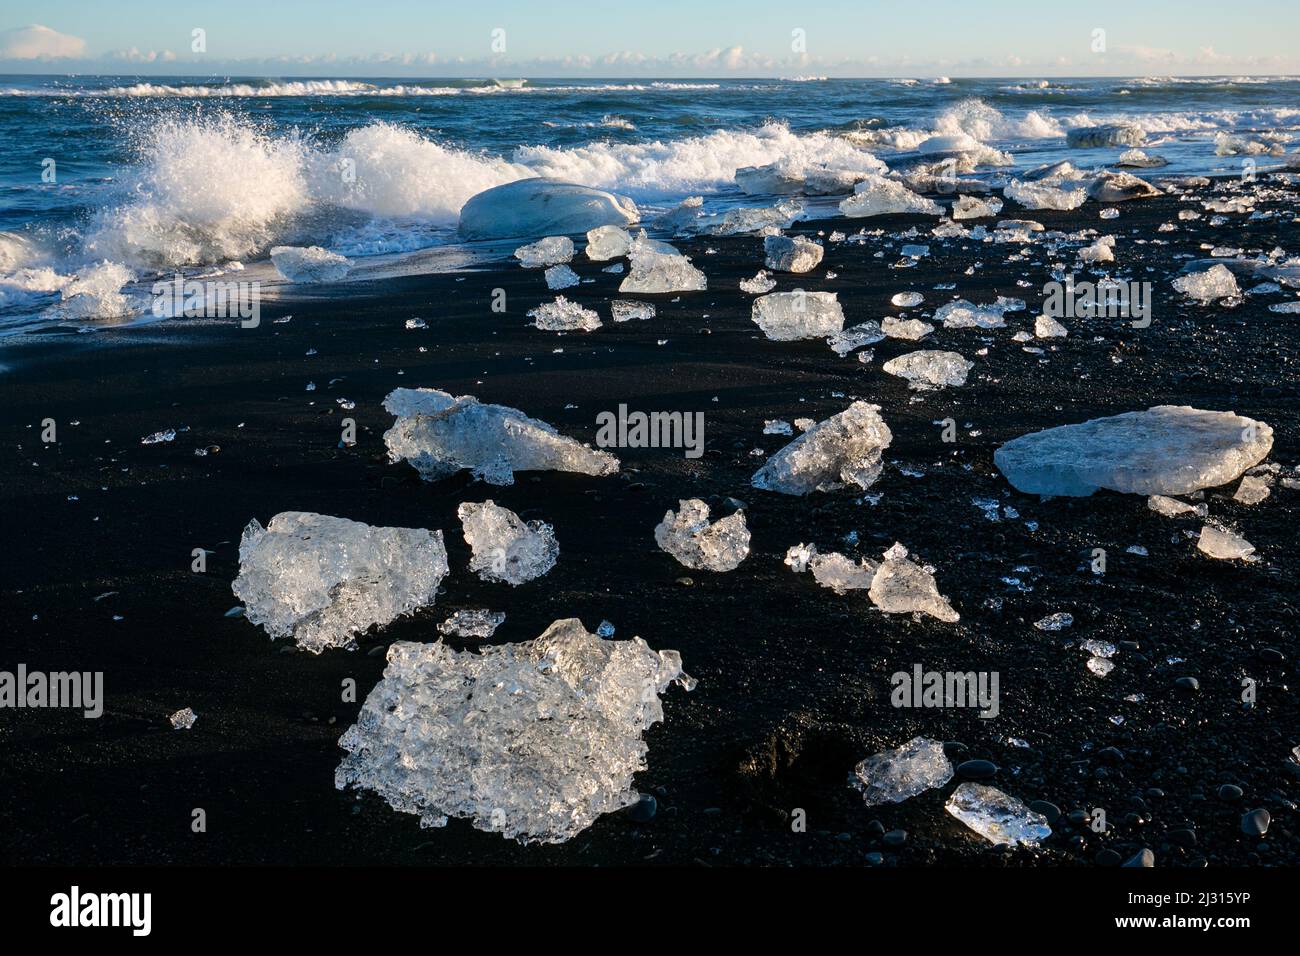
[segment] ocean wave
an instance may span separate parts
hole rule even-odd
[[[452,80],[387,84],[357,80],[335,79],[314,79],[180,84],[138,82],[133,84],[75,89],[63,87],[10,87],[0,90],[0,96],[153,99],[356,97],[388,97],[401,98],[435,96],[510,94],[572,94],[577,93],[720,90],[722,83],[656,81],[647,83],[613,83],[529,85],[529,81],[487,80],[460,81]],[[753,89],[749,86],[733,86],[736,90]]]

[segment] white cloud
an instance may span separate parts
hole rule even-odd
[[[87,43],[81,38],[61,33],[45,26],[33,24],[28,26],[0,32],[0,59],[28,60],[83,57]]]

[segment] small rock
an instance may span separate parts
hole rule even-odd
[[[1155,866],[1155,855],[1149,848],[1144,848],[1122,864],[1122,868],[1150,868]]]
[[[965,780],[984,780],[992,778],[998,771],[998,767],[990,761],[979,759],[963,761],[956,769],[957,775]]]
[[[1250,811],[1242,816],[1241,823],[1241,831],[1248,836],[1262,836],[1266,834],[1271,822],[1271,815],[1268,810],[1263,808]]]

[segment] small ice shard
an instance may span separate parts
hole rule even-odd
[[[197,716],[191,707],[186,707],[170,715],[169,720],[171,727],[175,730],[190,730],[197,720]]]
[[[857,400],[845,410],[811,427],[771,457],[751,478],[755,488],[793,495],[804,495],[814,491],[830,491],[851,483],[866,490],[876,481],[883,469],[882,454],[892,441],[892,434],[879,413],[880,406]]]
[[[879,342],[885,338],[885,333],[882,329],[881,325],[873,320],[869,321],[838,331],[827,337],[827,343],[838,355],[843,356],[863,347]]]
[[[1208,511],[1205,505],[1193,505],[1168,496],[1160,495],[1153,495],[1148,498],[1148,505],[1149,509],[1167,517],[1172,517],[1190,513],[1204,516]]]
[[[1117,124],[1077,128],[1067,131],[1067,145],[1071,148],[1096,148],[1120,146],[1139,146],[1146,141],[1146,131],[1136,124]]]
[[[862,793],[866,806],[873,806],[901,802],[928,790],[944,786],[953,778],[953,769],[940,741],[918,736],[895,749],[882,752],[862,760],[854,768],[852,782]]]
[[[1004,312],[1008,310],[998,303],[990,305],[976,305],[964,299],[957,299],[942,306],[935,312],[934,321],[942,323],[945,328],[952,329],[977,328],[985,329],[1000,328],[1005,326]]]
[[[838,552],[818,553],[814,547],[810,546],[812,553],[808,561],[808,567],[819,585],[832,590],[835,594],[843,594],[850,590],[869,590],[879,568],[876,563],[864,558],[854,560]]]
[[[1056,319],[1046,315],[1040,315],[1035,320],[1034,335],[1039,338],[1055,338],[1068,336],[1068,329]]]
[[[468,567],[484,581],[508,583],[515,587],[546,574],[554,567],[560,550],[551,526],[539,520],[524,522],[513,512],[496,504],[490,499],[481,503],[465,502],[458,507],[458,516],[462,522],[464,538],[473,553]]]
[[[763,434],[773,434],[789,436],[793,434],[792,428],[789,422],[777,419],[779,420],[765,420]]]
[[[739,510],[715,522],[709,523],[710,506],[701,499],[681,499],[676,513],[670,509],[654,532],[656,544],[686,567],[723,572],[734,570],[749,553],[750,534],[746,526],[744,512]]]
[[[1099,656],[1091,656],[1087,662],[1086,666],[1090,672],[1099,677],[1105,677],[1114,669],[1115,665],[1113,661]]]
[[[543,304],[534,309],[528,311],[527,316],[534,320],[532,324],[538,329],[546,331],[592,331],[602,326],[598,313],[567,300],[564,296],[558,296],[554,302]]]
[[[1076,209],[1082,205],[1088,196],[1084,188],[1064,189],[1040,183],[1026,183],[1013,179],[1003,190],[1005,197],[1014,201],[1028,209],[1050,209],[1066,211]]]
[[[1080,649],[1095,657],[1105,658],[1107,659],[1113,657],[1117,652],[1117,646],[1110,642],[1096,639],[1086,639],[1080,643]]]
[[[472,396],[454,396],[436,389],[396,389],[386,397],[383,407],[398,418],[384,436],[391,461],[407,460],[426,481],[439,480],[467,468],[478,478],[496,486],[513,484],[515,471],[557,470],[603,477],[618,471],[619,461],[608,452],[592,449],[556,432],[554,427],[507,406],[484,404]]]
[[[633,300],[616,299],[611,302],[612,320],[617,323],[635,320],[646,320],[654,318],[656,313],[655,307],[652,303],[641,302]]]
[[[587,245],[586,256],[593,261],[605,261],[627,255],[632,242],[632,237],[627,230],[615,225],[605,225],[586,232]]]
[[[804,573],[808,568],[811,561],[818,553],[815,545],[800,543],[789,548],[783,561],[794,573]]]
[[[174,429],[168,428],[154,433],[141,439],[141,445],[150,445],[164,443],[173,441],[176,437],[177,433]]]
[[[843,330],[844,315],[836,294],[831,292],[807,292],[802,289],[789,292],[771,293],[754,299],[751,308],[751,318],[771,341],[784,341],[824,337]]]
[[[445,827],[449,815],[469,819],[475,827],[526,843],[559,843],[568,840],[605,815],[638,802],[632,776],[645,768],[645,730],[665,718],[660,697],[674,680],[689,690],[695,683],[683,672],[677,651],[655,652],[642,639],[606,640],[586,631],[578,619],[557,620],[535,640],[456,652],[442,643],[396,642],[389,648],[384,676],[368,696],[355,723],[338,741],[346,753],[335,772],[335,787],[373,790],[397,811],[418,815],[422,827]]]
[[[304,247],[276,246],[269,251],[274,268],[288,281],[296,283],[313,283],[334,282],[342,280],[350,270],[352,264],[347,258],[317,246]]]
[[[1098,239],[1093,243],[1080,249],[1078,253],[1080,261],[1085,264],[1095,264],[1107,262],[1113,262],[1115,258],[1113,249],[1114,237],[1106,236]]]
[[[1016,438],[995,450],[994,462],[1015,488],[1029,494],[1085,497],[1100,488],[1121,492],[1148,495],[1183,494],[1228,483],[1265,458],[1273,444],[1273,429],[1266,424],[1228,412],[1165,405],[1048,429]]]
[[[1168,160],[1153,154],[1148,154],[1140,149],[1134,148],[1122,152],[1117,161],[1116,165],[1123,167],[1136,168],[1156,168],[1168,165]]]
[[[870,587],[869,596],[876,607],[887,613],[924,613],[946,623],[954,623],[960,620],[959,615],[939,592],[932,572],[908,559],[908,551],[897,542],[884,554],[885,559],[877,571]]]
[[[761,294],[769,292],[777,285],[776,280],[770,277],[764,270],[760,270],[753,278],[741,280],[738,285],[742,292],[754,294]]]
[[[1240,291],[1232,272],[1224,264],[1216,264],[1206,271],[1189,273],[1175,278],[1172,283],[1174,289],[1203,305],[1208,304],[1216,300],[1238,295]]]
[[[240,571],[231,588],[244,603],[246,619],[263,627],[272,639],[292,636],[299,647],[315,654],[332,647],[354,649],[356,635],[434,602],[439,582],[449,573],[442,532],[410,528],[375,527],[341,518],[305,512],[281,512],[265,528],[254,519],[245,527],[240,545]]]
[[[517,248],[513,255],[520,261],[520,265],[525,268],[541,268],[570,262],[574,254],[574,245],[571,239],[566,236],[550,236]]]
[[[892,317],[887,317],[882,320],[880,327],[883,333],[889,337],[912,341],[920,340],[934,331],[934,326],[919,319],[900,319]]]
[[[891,298],[891,304],[899,308],[912,308],[921,305],[924,301],[924,295],[918,292],[901,292],[894,294]]]
[[[882,370],[886,373],[907,379],[912,389],[924,389],[964,385],[968,374],[974,364],[956,352],[932,350],[919,350],[896,357],[884,363]]]
[[[823,246],[804,237],[769,236],[764,239],[765,267],[770,270],[797,273],[805,273],[816,267],[822,260],[824,253]]]
[[[962,220],[976,218],[984,218],[996,216],[1003,208],[1002,201],[993,197],[982,199],[976,197],[960,195],[953,205],[951,215],[953,220]]]
[[[631,199],[601,190],[550,178],[528,178],[493,187],[471,197],[460,210],[458,230],[465,239],[494,239],[579,234],[603,225],[627,226],[639,220],[639,212]]]
[[[841,201],[838,206],[842,214],[851,218],[858,218],[894,214],[916,214],[938,216],[943,215],[943,209],[937,203],[916,193],[900,182],[873,174],[856,184],[854,195]]]
[[[1071,627],[1074,621],[1073,615],[1068,612],[1056,612],[1035,622],[1033,626],[1040,631],[1053,632],[1062,630]]]
[[[674,235],[684,235],[697,231],[700,221],[703,216],[703,196],[692,196],[685,199],[675,208],[655,219],[652,224],[654,228],[663,230]]]
[[[707,280],[703,273],[692,265],[686,256],[661,252],[646,248],[639,248],[635,242],[630,252],[631,272],[621,281],[619,292],[647,294],[703,290],[707,288]]]
[[[581,281],[577,273],[565,263],[545,269],[544,276],[548,289],[555,291],[573,287],[579,285]]]
[[[1243,476],[1234,495],[1234,500],[1247,505],[1256,505],[1270,496],[1271,490],[1267,481],[1261,478],[1247,475]]]
[[[491,637],[495,631],[506,619],[505,613],[481,609],[465,609],[457,611],[436,627],[441,635],[481,640]]]
[[[966,781],[956,788],[945,805],[947,812],[979,835],[994,844],[1036,845],[1052,834],[1046,817],[1030,810],[1019,800],[991,786]]]
[[[1163,191],[1133,174],[1122,172],[1101,171],[1088,190],[1089,197],[1102,203],[1111,203],[1153,197],[1163,195]]]
[[[775,232],[788,227],[803,215],[803,206],[798,202],[787,201],[772,207],[744,207],[728,209],[722,216],[703,217],[697,227],[702,234],[714,236],[726,236]]]
[[[1202,529],[1198,538],[1197,549],[1213,558],[1227,560],[1251,560],[1256,548],[1243,537],[1231,531],[1207,524]]]

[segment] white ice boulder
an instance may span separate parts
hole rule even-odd
[[[438,586],[449,570],[442,532],[411,528],[375,527],[343,518],[306,512],[283,512],[274,516],[266,528],[253,519],[244,530],[240,545],[240,571],[231,588],[245,604],[245,617],[254,624],[263,626],[272,639],[292,636],[300,648],[315,654],[327,648],[355,648],[355,637],[374,625],[381,625],[434,602]]]
[[[756,488],[792,495],[804,495],[814,491],[830,491],[852,484],[864,489],[870,487],[879,477],[883,469],[882,454],[892,441],[892,433],[879,414],[880,406],[857,400],[845,410],[813,426],[776,453],[753,475],[751,481]]]
[[[995,451],[994,462],[1011,484],[1022,492],[1053,496],[1088,496],[1100,488],[1126,493],[1163,496],[1183,494],[1228,483],[1264,459],[1273,445],[1273,429],[1266,424],[1233,413],[1167,405],[1034,432],[1008,442]]]
[[[612,454],[591,448],[557,433],[554,427],[507,406],[480,403],[474,396],[455,396],[439,390],[398,388],[388,395],[383,407],[398,418],[383,436],[392,462],[407,460],[425,481],[439,480],[464,469],[491,485],[511,485],[516,471],[553,470],[603,476],[618,472],[619,462]]]
[[[772,293],[754,298],[751,307],[751,319],[764,333],[767,338],[774,341],[788,341],[823,337],[842,331],[844,315],[835,293],[794,290],[789,292]]]
[[[627,230],[615,225],[604,225],[588,231],[586,235],[587,243],[586,256],[593,261],[605,261],[626,256],[632,243],[632,237]]]
[[[470,198],[461,209],[458,229],[462,237],[469,239],[497,239],[519,237],[581,234],[603,225],[627,226],[638,221],[640,214],[632,200],[606,191],[550,178],[529,178],[491,188]]]

